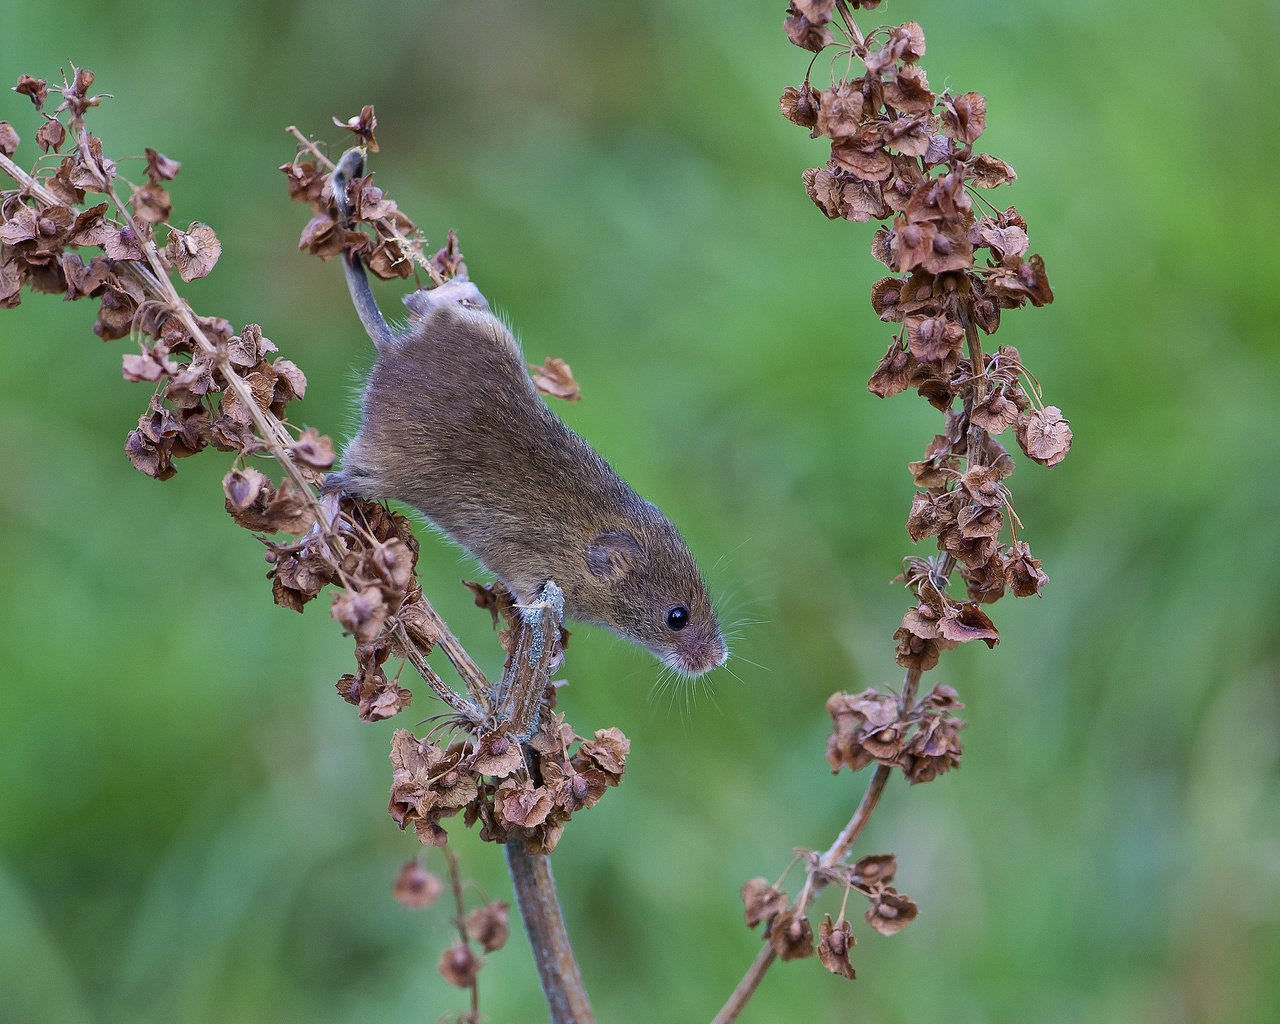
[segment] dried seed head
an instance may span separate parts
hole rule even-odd
[[[394,883],[393,892],[395,899],[408,909],[423,909],[432,905],[443,891],[443,884],[439,878],[426,870],[419,860],[415,859],[408,862],[403,866]]]
[[[475,955],[467,944],[461,943],[444,949],[437,966],[440,974],[449,983],[461,988],[466,988],[474,984],[483,961]]]
[[[855,980],[856,974],[849,961],[849,951],[855,943],[848,921],[842,920],[837,924],[833,924],[829,913],[819,928],[819,941],[817,952],[819,960],[828,971],[851,980]]]
[[[504,946],[509,934],[509,906],[506,902],[494,901],[472,911],[467,917],[466,928],[470,937],[481,944],[485,952],[493,952]]]
[[[871,899],[871,907],[866,913],[866,919],[871,926],[882,935],[892,935],[906,927],[918,914],[918,906],[910,899],[890,887],[881,892],[874,894]]]
[[[805,958],[814,954],[812,929],[808,918],[790,909],[786,909],[777,913],[768,924],[767,939],[781,960],[787,961]]]
[[[746,881],[741,891],[741,897],[744,903],[746,924],[749,928],[753,928],[762,921],[767,922],[787,907],[788,899],[785,893],[771,884],[763,876]]]

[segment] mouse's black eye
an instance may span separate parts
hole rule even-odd
[[[666,623],[669,628],[677,631],[682,629],[689,623],[689,611],[685,606],[677,605],[668,610],[666,617]]]

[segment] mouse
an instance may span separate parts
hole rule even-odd
[[[349,251],[341,257],[353,304],[377,351],[362,394],[360,428],[342,452],[340,468],[327,479],[324,487],[375,500],[394,499],[412,506],[495,575],[522,603],[529,604],[549,580],[563,590],[566,618],[602,626],[653,653],[666,667],[695,677],[727,663],[728,648],[701,573],[679,532],[657,506],[639,496],[587,442],[569,428],[547,405],[534,386],[520,344],[474,283],[462,275],[404,297],[408,322],[397,330],[388,325],[371,293],[359,254]],[[336,205],[344,223],[350,223],[349,182],[363,170],[363,153],[354,148],[341,159],[331,181]]]

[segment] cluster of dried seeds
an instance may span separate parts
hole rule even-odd
[[[906,707],[902,695],[866,690],[858,694],[836,693],[826,703],[834,724],[834,731],[828,740],[827,759],[834,772],[844,767],[857,771],[873,762],[900,769],[911,783],[926,782],[959,765],[962,749],[958,733],[964,722],[951,716],[951,712],[963,707],[951,686],[939,685],[923,698]]]
[[[539,728],[524,745],[500,731],[488,733],[475,742],[454,742],[445,748],[402,729],[393,735],[391,757],[393,776],[389,812],[401,829],[412,828],[423,843],[439,846],[448,841],[440,820],[463,812],[466,826],[479,824],[481,839],[503,843],[520,839],[530,853],[550,853],[558,843],[566,823],[575,811],[595,806],[607,788],[620,784],[630,743],[618,728],[597,731],[591,740],[580,738],[558,713],[544,713]]]
[[[782,961],[806,958],[815,955],[830,972],[854,980],[855,972],[849,961],[849,951],[856,942],[845,914],[849,895],[856,892],[869,902],[864,918],[873,929],[883,935],[891,935],[906,927],[917,916],[918,908],[914,902],[891,885],[897,870],[896,858],[891,853],[866,856],[852,864],[825,865],[816,851],[796,851],[807,864],[806,890],[815,884],[840,886],[845,892],[837,919],[833,922],[829,913],[819,927],[818,945],[814,946],[812,925],[802,909],[805,899],[793,902],[781,886],[762,877],[749,880],[741,890],[746,924],[750,928],[765,922],[764,938]]]
[[[913,541],[936,538],[937,554],[907,557],[900,577],[913,599],[894,637],[897,662],[908,671],[902,692],[835,693],[826,704],[835,725],[826,750],[833,771],[878,765],[866,798],[829,852],[809,855],[805,889],[794,901],[760,878],[744,889],[749,924],[768,919],[767,939],[777,957],[789,960],[815,952],[807,910],[820,888],[837,881],[873,900],[868,922],[888,935],[915,918],[916,904],[887,887],[892,865],[873,890],[861,876],[878,858],[865,858],[849,868],[842,863],[893,768],[912,783],[929,781],[961,763],[959,703],[954,689],[941,684],[917,700],[920,674],[936,666],[942,651],[967,642],[999,643],[999,632],[983,607],[1006,594],[1037,595],[1049,580],[1023,538],[1007,484],[1015,463],[996,436],[1009,431],[1025,456],[1049,468],[1063,460],[1071,444],[1071,429],[1058,408],[1044,404],[1037,381],[1011,345],[984,352],[981,337],[1000,329],[1002,311],[1053,301],[1042,258],[1029,253],[1028,225],[1013,207],[998,209],[980,193],[1016,178],[1008,163],[974,148],[986,128],[986,99],[977,93],[934,93],[919,62],[925,52],[925,34],[916,22],[861,31],[852,12],[879,7],[880,0],[791,0],[783,28],[792,43],[815,54],[801,84],[783,91],[781,114],[830,146],[827,162],[802,174],[808,197],[830,219],[886,221],[873,235],[871,253],[891,272],[871,286],[871,305],[881,321],[898,326],[867,386],[881,398],[913,389],[944,415],[943,428],[909,467],[917,487],[906,526]],[[852,979],[846,953],[853,940],[842,910],[838,921],[821,924],[818,953],[827,969]],[[810,78],[820,57],[830,58],[831,80],[823,88]],[[965,595],[952,594],[952,577],[958,568]],[[772,957],[763,956],[748,975],[763,973]]]

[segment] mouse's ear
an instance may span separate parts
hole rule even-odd
[[[638,563],[643,554],[643,549],[638,541],[628,533],[610,531],[597,536],[586,549],[586,561],[593,574],[604,579],[614,579],[627,573]]]

